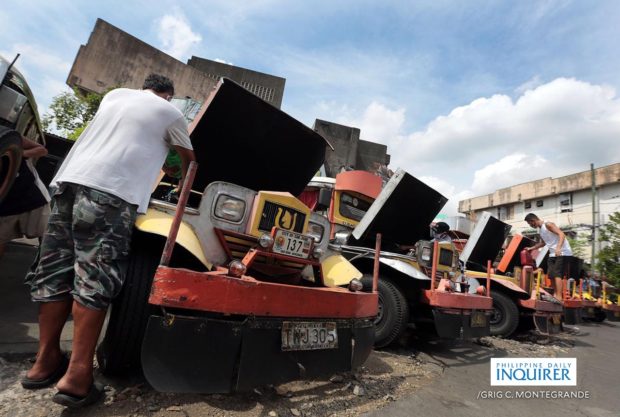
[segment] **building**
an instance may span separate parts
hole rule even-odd
[[[389,177],[387,166],[390,161],[390,156],[387,152],[387,146],[381,144],[360,139],[360,129],[338,124],[332,122],[316,119],[313,128],[315,131],[328,140],[334,149],[328,149],[325,158],[325,176],[334,177],[344,169],[351,169],[364,170],[377,173],[385,177]]]
[[[592,240],[594,212],[594,230],[607,222],[610,214],[620,211],[620,163],[611,165],[556,178],[545,178],[497,190],[490,194],[459,201],[459,211],[474,221],[484,210],[512,226],[512,231],[528,235],[537,234],[523,220],[526,214],[532,212],[545,221],[552,221],[571,236]],[[593,206],[593,174],[596,186]],[[587,250],[587,259],[592,251]]]
[[[165,75],[175,81],[175,96],[189,97],[203,102],[221,77],[228,77],[276,107],[281,107],[286,79],[194,56],[186,64],[101,19],[97,20],[86,45],[81,45],[67,79],[67,84],[81,91],[101,93],[115,87],[141,88],[145,77],[153,72]]]

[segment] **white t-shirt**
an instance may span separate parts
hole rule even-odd
[[[549,248],[549,257],[556,257],[555,253],[559,239],[558,235],[548,230],[544,221],[540,229],[540,235],[545,243]],[[561,252],[560,256],[572,256],[572,251],[570,245],[566,237],[561,248]]]
[[[51,183],[69,182],[79,184],[110,193],[132,204],[138,205],[138,213],[145,213],[147,209],[152,187],[156,180],[170,147],[176,145],[192,150],[186,122],[181,112],[168,102],[150,91],[120,88],[111,91],[104,97],[95,116],[74,145]]]

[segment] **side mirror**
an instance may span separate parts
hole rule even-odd
[[[332,194],[332,190],[327,188],[323,188],[319,190],[319,192],[318,199],[316,209],[314,210],[319,211],[327,210],[329,207],[331,203]]]

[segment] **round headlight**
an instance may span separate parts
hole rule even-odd
[[[361,281],[355,278],[351,280],[348,286],[349,291],[354,292],[360,291],[363,289],[363,285]]]
[[[346,245],[351,234],[351,232],[342,231],[335,233],[334,243],[337,245]]]
[[[233,276],[238,278],[245,274],[247,270],[246,266],[240,261],[238,260],[234,260],[230,262],[229,267],[229,275]]]
[[[268,234],[265,234],[261,235],[258,242],[261,247],[266,249],[270,248],[273,244],[274,240],[272,236]]]
[[[315,247],[313,250],[313,254],[314,258],[319,259],[324,254],[324,250],[323,249],[319,247]]]

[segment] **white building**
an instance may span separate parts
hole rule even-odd
[[[570,235],[591,240],[592,235],[593,215],[595,229],[606,223],[612,213],[620,211],[620,163],[556,178],[545,178],[497,190],[493,193],[459,201],[459,211],[474,221],[484,211],[488,211],[494,216],[511,225],[514,232],[530,235],[535,233],[524,220],[525,215],[531,212],[543,220],[553,222]],[[596,189],[593,207],[592,174],[594,174]],[[588,262],[592,251],[588,248],[585,257]],[[596,251],[605,243],[596,241]],[[598,232],[595,239],[598,240]]]

